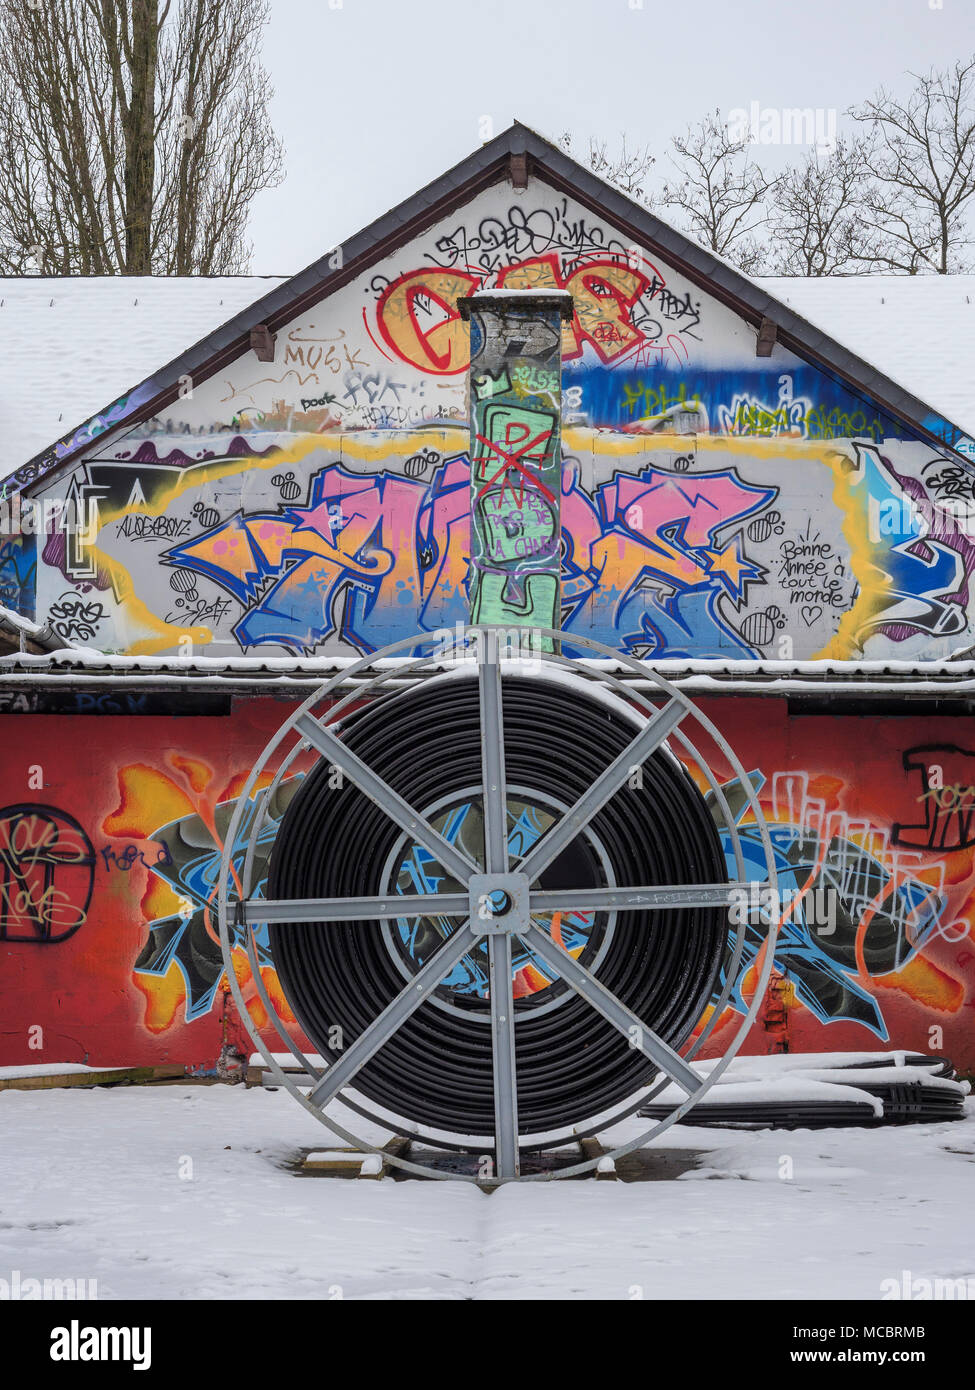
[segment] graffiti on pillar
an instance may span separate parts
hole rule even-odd
[[[561,469],[560,432],[561,394],[560,331],[563,314],[558,303],[528,294],[525,300],[503,297],[470,300],[471,463],[470,494],[471,519],[470,621],[557,628],[560,621],[560,515]]]

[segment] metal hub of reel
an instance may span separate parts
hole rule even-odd
[[[226,836],[218,894],[220,934],[227,979],[250,1035],[275,1079],[333,1133],[360,1150],[375,1149],[348,1131],[334,1112],[338,1103],[425,1148],[494,1156],[490,1181],[539,1180],[591,1172],[600,1158],[522,1174],[522,1155],[548,1153],[609,1127],[676,1083],[686,1098],[646,1132],[609,1153],[613,1159],[648,1142],[700,1101],[735,1055],[758,1011],[771,973],[778,921],[741,912],[729,941],[728,905],[750,889],[738,830],[720,782],[686,731],[694,723],[732,771],[764,847],[763,903],[776,901],[775,859],[761,808],[748,776],[717,729],[685,696],[642,661],[572,633],[571,643],[599,660],[561,656],[559,631],[533,628],[530,660],[505,655],[506,629],[464,628],[429,656],[413,657],[432,637],[422,633],[355,662],[312,694],[271,739],[248,777]],[[703,1078],[688,1064],[706,1043],[734,987],[747,936],[757,952],[754,996],[724,1054]],[[274,1059],[246,1002],[232,956],[246,950],[257,1000],[305,1075],[300,1086]],[[301,1029],[329,1065],[313,1062],[295,1043],[268,995],[260,970],[271,959]],[[483,1180],[392,1155],[387,1161],[418,1175]],[[710,1015],[685,1056],[679,1052],[710,1006]],[[626,667],[627,682],[603,667]]]

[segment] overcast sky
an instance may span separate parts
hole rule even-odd
[[[885,84],[904,91],[907,71],[947,65],[975,51],[975,0],[667,0],[559,0],[271,0],[272,19],[265,38],[264,60],[274,85],[273,121],[286,146],[287,181],[256,201],[251,227],[254,273],[292,274],[457,162],[482,142],[482,119],[489,116],[496,134],[516,117],[553,139],[568,129],[581,152],[592,134],[617,145],[620,132],[659,151],[657,170],[664,168],[669,138],[710,109],[806,107],[836,110],[841,134],[844,110]],[[791,152],[756,149],[777,164]]]

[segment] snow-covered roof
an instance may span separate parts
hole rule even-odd
[[[273,289],[285,283],[286,277],[243,276],[196,278],[0,278],[0,417],[4,433],[4,475],[21,465]],[[810,279],[767,277],[756,283],[959,426],[975,436],[975,275],[942,276],[875,276]]]
[[[975,436],[975,275],[927,276],[877,275],[870,276],[801,278],[766,277],[757,282],[798,313],[909,390],[955,424]]]
[[[283,281],[283,277],[236,277],[152,278],[144,277],[56,278],[38,277],[0,278],[0,417],[5,455],[0,471],[4,476],[106,406]]]

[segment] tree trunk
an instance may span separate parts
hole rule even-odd
[[[155,147],[155,103],[158,33],[158,0],[131,0],[131,51],[129,57],[131,81],[131,98],[125,122],[125,210],[126,250],[125,273],[131,275],[148,275],[152,274],[151,251],[151,235],[156,152]]]
[[[282,149],[271,128],[267,109],[272,90],[260,60],[260,41],[268,17],[267,0],[0,0],[0,261],[0,274],[20,275],[32,267],[57,275],[236,273],[247,267],[246,224],[253,195],[280,182]]]

